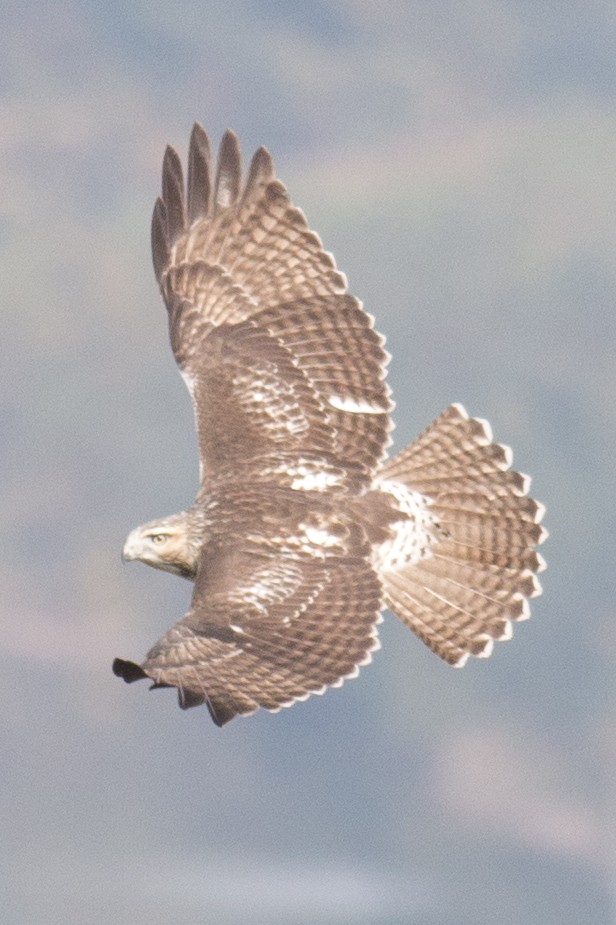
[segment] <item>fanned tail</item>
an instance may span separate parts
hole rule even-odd
[[[530,478],[510,469],[512,458],[510,448],[494,443],[488,422],[469,417],[462,405],[451,405],[412,443],[386,463],[375,486],[393,497],[403,517],[393,525],[391,537],[379,549],[375,560],[383,583],[386,605],[436,653],[452,665],[462,666],[470,655],[487,657],[492,651],[493,640],[510,639],[512,622],[526,619],[530,614],[527,599],[542,593],[536,574],[546,566],[535,548],[548,534],[540,524],[544,511],[543,505],[528,496]]]

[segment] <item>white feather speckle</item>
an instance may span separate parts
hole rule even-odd
[[[195,377],[186,371],[186,369],[180,368],[180,373],[182,378],[186,385],[190,395],[194,402]]]
[[[417,492],[410,490],[400,482],[382,480],[378,484],[380,490],[393,496],[396,500],[398,509],[405,518],[394,523],[391,528],[391,537],[375,550],[375,564],[377,568],[386,572],[396,571],[432,555],[432,546],[436,540],[435,531],[436,519],[429,509],[429,499]]]
[[[307,538],[309,542],[317,546],[326,547],[332,547],[339,544],[339,538],[324,529],[315,527],[307,526],[305,532]]]
[[[373,403],[335,395],[331,395],[327,397],[330,405],[340,411],[354,413],[377,414],[385,413],[388,410],[379,403]]]
[[[303,490],[307,491],[314,490],[324,490],[330,487],[334,486],[340,482],[340,476],[332,472],[311,470],[300,467],[297,475],[291,483],[291,488],[295,490]]]

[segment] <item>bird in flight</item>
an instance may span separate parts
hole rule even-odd
[[[460,404],[451,404],[406,448],[387,460],[392,404],[385,376],[389,357],[369,315],[347,289],[347,281],[277,177],[268,150],[258,148],[243,181],[238,140],[230,130],[223,135],[215,169],[205,129],[195,123],[190,140],[186,185],[177,151],[168,146],[164,157],[161,196],[155,203],[152,224],[153,265],[167,309],[172,350],[194,405],[200,457],[200,484],[196,499],[186,511],[139,525],[127,538],[122,555],[194,581],[190,610],[152,647],[141,664],[116,658],[112,670],[127,682],[149,677],[155,688],[176,687],[182,709],[205,703],[216,725],[261,707],[274,711],[355,676],[379,645],[377,630],[386,606],[448,664],[462,666],[469,656],[489,656],[494,640],[510,639],[512,622],[529,617],[528,599],[541,592],[536,576],[544,564],[535,547],[544,540],[543,506],[528,496],[529,478],[511,469],[511,450],[494,442],[488,422],[469,416]]]

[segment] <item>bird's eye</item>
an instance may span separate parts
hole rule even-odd
[[[151,535],[151,539],[152,543],[156,545],[160,545],[166,542],[170,535],[161,533]]]

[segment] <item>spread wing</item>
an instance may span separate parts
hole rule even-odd
[[[273,711],[356,675],[360,666],[370,661],[372,651],[379,646],[375,628],[380,619],[381,589],[377,576],[361,556],[343,556],[335,552],[320,559],[307,554],[270,557],[229,547],[207,550],[195,586],[191,609],[149,652],[142,666],[116,658],[113,670],[128,682],[149,676],[156,686],[178,687],[180,705],[184,708],[206,703],[215,722],[221,726],[235,716],[254,712],[260,706]]]
[[[195,410],[203,480],[234,479],[248,466],[253,478],[269,478],[274,471],[283,479],[285,472],[306,471],[320,463],[357,482],[369,482],[389,442],[391,399],[384,378],[388,356],[369,316],[358,301],[346,292],[346,281],[314,232],[309,230],[303,213],[292,205],[284,186],[275,177],[271,157],[263,147],[255,153],[243,187],[239,147],[235,135],[228,130],[222,139],[216,173],[213,178],[207,133],[196,123],[191,135],[186,192],[180,158],[171,147],[165,152],[161,196],[156,203],[151,226],[154,270],[168,309],[171,342],[176,359],[191,394]]]

